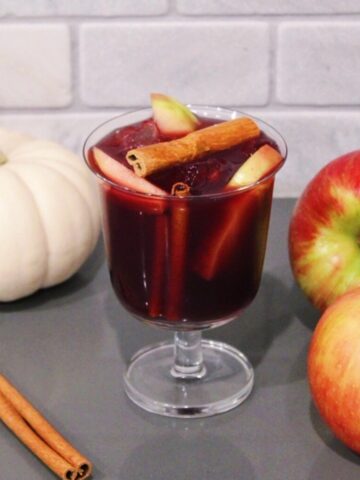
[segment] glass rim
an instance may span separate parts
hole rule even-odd
[[[181,200],[197,200],[230,197],[238,193],[248,191],[265,182],[274,177],[277,172],[282,168],[287,159],[288,149],[286,141],[277,129],[267,122],[251,114],[239,110],[228,108],[195,104],[186,104],[193,112],[198,109],[235,114],[234,118],[238,118],[239,115],[248,117],[268,127],[276,133],[282,141],[284,153],[282,160],[269,174],[256,181],[244,186],[237,187],[230,190],[203,194],[199,195],[188,195]],[[163,195],[154,194],[150,193],[138,192],[130,188],[115,182],[103,175],[90,164],[87,157],[88,143],[92,135],[102,127],[114,121],[135,113],[148,112],[152,111],[151,107],[144,107],[146,108],[133,109],[114,116],[97,125],[87,136],[83,145],[82,151],[83,157],[87,166],[96,177],[103,182],[120,191],[136,197],[160,200],[167,200],[176,201],[180,198],[171,194]]]

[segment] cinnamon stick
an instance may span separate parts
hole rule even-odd
[[[189,211],[187,203],[182,199],[190,193],[190,187],[186,184],[182,182],[178,182],[173,185],[171,193],[180,198],[173,202],[171,214],[170,235],[170,247],[169,276],[168,291],[165,317],[169,320],[179,320],[181,317],[181,304],[183,296],[183,291],[185,276],[185,265],[188,233]]]
[[[84,480],[90,476],[92,472],[92,463],[75,449],[72,445],[59,434],[55,429],[41,414],[4,376],[0,374],[0,392],[5,400],[11,404],[18,414],[33,430],[48,447],[65,460],[68,465],[72,465],[77,475],[70,477],[65,477],[67,480],[80,479]],[[41,452],[40,443],[36,449]]]
[[[76,468],[51,449],[29,426],[8,399],[0,392],[0,417],[3,422],[19,439],[26,446],[46,465],[57,475],[63,480],[74,480],[78,478]]]
[[[242,117],[205,128],[197,130],[179,139],[146,146],[130,150],[127,154],[126,158],[129,163],[133,167],[136,174],[141,177],[147,176],[157,171],[179,164],[195,160],[205,154],[225,150],[235,146],[247,140],[255,138],[260,135],[260,130],[256,123],[251,119],[246,117]]]

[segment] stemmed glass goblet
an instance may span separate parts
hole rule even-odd
[[[164,196],[136,192],[104,176],[92,162],[91,148],[101,142],[112,149],[117,136],[121,139],[123,128],[151,118],[151,109],[144,109],[121,115],[102,124],[90,134],[84,145],[85,160],[97,178],[102,202],[103,231],[112,286],[124,307],[137,318],[148,324],[175,331],[174,340],[145,347],[134,355],[124,376],[127,395],[138,405],[148,411],[169,416],[186,417],[208,416],[230,410],[245,400],[252,390],[254,379],[253,368],[245,355],[233,347],[221,342],[202,339],[202,330],[220,326],[236,319],[254,298],[259,286],[265,252],[275,174],[285,162],[287,150],[284,140],[276,130],[264,122],[255,119],[262,131],[275,143],[283,158],[277,169],[256,183],[232,190],[202,195],[188,195],[181,188],[173,195]],[[191,106],[193,112],[202,118],[228,120],[242,116],[241,112],[215,107]]]

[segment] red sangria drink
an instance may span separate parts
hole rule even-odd
[[[125,377],[126,391],[131,399],[146,410],[170,416],[203,416],[223,412],[242,402],[249,394],[253,385],[253,370],[245,356],[230,346],[201,339],[201,330],[221,325],[236,318],[255,296],[261,279],[272,200],[274,177],[285,161],[286,146],[280,134],[264,123],[234,111],[211,107],[187,107],[164,95],[152,95],[152,108],[123,115],[103,124],[90,135],[84,147],[86,161],[98,179],[102,203],[103,229],[111,283],[122,305],[136,317],[148,323],[175,330],[175,342],[148,347],[134,356]],[[219,376],[225,375],[223,382]]]

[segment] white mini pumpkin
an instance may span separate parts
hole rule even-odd
[[[89,173],[79,158],[68,150],[52,142],[34,139],[18,133],[0,129],[0,301],[12,301],[31,294],[39,289],[52,286],[64,281],[70,277],[77,271],[93,250],[98,238],[100,226],[97,195]]]

